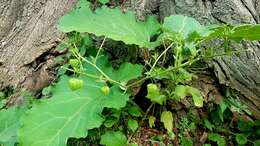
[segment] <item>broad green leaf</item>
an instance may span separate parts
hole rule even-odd
[[[130,119],[128,121],[128,126],[130,130],[134,132],[135,131],[138,129],[138,122],[136,120]]]
[[[209,133],[208,139],[217,143],[218,145],[219,146],[226,146],[226,144],[225,139],[218,134],[216,133],[211,133],[210,135]]]
[[[81,75],[78,79],[84,81],[83,87],[77,90],[72,91],[69,87],[69,76],[63,75],[57,85],[53,89],[53,96],[51,99],[43,100],[39,103],[33,106],[33,108],[23,117],[22,122],[23,125],[20,131],[19,137],[21,146],[59,146],[65,146],[68,138],[73,137],[78,138],[87,136],[87,131],[90,129],[96,128],[100,126],[104,120],[101,113],[102,113],[104,107],[118,109],[125,106],[128,99],[129,95],[120,89],[119,85],[112,85],[112,86],[108,95],[102,94],[101,88],[105,86],[106,83],[94,77]],[[106,65],[96,65],[102,70],[111,72],[106,72],[108,76],[112,76],[112,73],[117,73],[107,61],[105,57],[101,57],[96,61],[106,63]],[[93,69],[88,65],[86,65],[85,72],[87,74],[98,73],[93,75],[99,75],[97,70]],[[140,66],[131,66],[130,70],[138,70]],[[142,75],[140,71],[138,75]],[[125,80],[123,77],[119,79]]]
[[[247,141],[247,136],[244,134],[236,134],[236,142],[240,145],[245,145],[246,144],[248,140]]]
[[[173,116],[171,112],[169,111],[164,111],[161,115],[161,121],[164,125],[164,126],[167,130],[168,132],[172,132],[173,128]]]
[[[0,144],[4,144],[6,146],[13,146],[17,141],[18,143],[17,133],[18,135],[18,130],[20,126],[20,117],[24,114],[25,110],[25,108],[23,107],[12,107],[8,109],[4,109],[0,110]]]
[[[111,131],[107,131],[104,135],[101,136],[101,140],[100,143],[101,145],[110,146],[127,146],[127,139],[125,135],[121,132],[119,131],[115,132]]]
[[[62,17],[59,23],[58,27],[60,31],[67,32],[75,31],[80,32],[86,32],[95,34],[97,36],[104,36],[112,39],[118,41],[122,41],[127,44],[135,44],[141,47],[149,48],[151,49],[159,45],[158,42],[151,42],[151,37],[156,34],[157,34],[160,28],[160,25],[157,20],[153,17],[148,17],[145,22],[143,22],[136,20],[134,13],[130,11],[131,12],[123,13],[119,8],[113,9],[109,8],[105,6],[98,8],[94,13],[89,7],[89,3],[85,4],[79,4],[78,8],[73,10],[68,14]]]
[[[193,18],[181,15],[172,15],[170,16],[165,18],[164,21],[163,28],[165,32],[168,32],[176,34],[180,34],[183,38],[184,39],[188,39],[189,35],[191,35],[194,33],[196,33],[201,36],[205,36],[209,35],[209,30],[205,27],[201,25],[198,21]]]
[[[166,100],[166,96],[161,94],[160,91],[160,89],[156,86],[158,85],[152,84],[148,84],[147,87],[148,94],[147,94],[146,98],[150,99],[152,102],[157,103],[161,105],[163,105],[163,104]]]
[[[149,123],[149,127],[152,128],[156,125],[155,124],[156,118],[153,116],[149,116],[148,123]]]
[[[238,40],[243,40],[243,39],[252,41],[256,40],[260,40],[260,24],[245,24],[247,25],[236,26],[229,35],[230,38],[234,39],[240,41]]]

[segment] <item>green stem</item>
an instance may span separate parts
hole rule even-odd
[[[155,67],[162,56],[172,47],[174,43],[171,43],[160,55],[156,60],[148,73],[149,74],[152,72]]]
[[[76,57],[79,62],[80,66],[80,69],[82,72],[83,68],[82,61],[81,60],[79,56],[80,56],[80,54],[76,52],[72,51],[73,55]],[[73,45],[78,51],[78,49],[75,43],[73,43]]]
[[[179,70],[177,69],[182,68],[186,66],[189,66],[195,62],[201,59],[198,57],[194,59],[186,62],[178,66],[173,67],[169,69],[165,69],[167,70],[161,72],[157,74],[151,75],[146,76],[146,77],[135,82],[126,86],[127,89],[135,85],[144,81],[148,79],[153,78],[160,75],[165,74],[172,71]]]
[[[97,59],[104,44],[106,39],[106,38],[105,36],[99,48],[96,56],[94,62],[96,64]]]
[[[75,73],[84,75],[88,77],[99,79],[107,79],[105,78],[100,78],[100,76],[96,76],[91,74],[86,74],[88,73],[81,72],[71,69],[70,69],[66,67],[62,66],[61,68],[62,68]]]
[[[125,87],[125,85],[121,84],[121,83],[114,80],[110,78],[109,77],[109,76],[104,73],[98,66],[95,65],[97,64],[95,64],[81,56],[79,56],[82,60],[93,66],[97,71],[98,69],[98,73],[99,71],[102,75],[103,76],[107,79],[105,80],[111,81],[109,82],[115,83],[123,87]]]

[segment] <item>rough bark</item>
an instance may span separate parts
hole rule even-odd
[[[72,7],[73,7],[76,0],[4,0],[0,0],[0,89],[10,86],[15,88],[24,87],[31,90],[34,89],[39,89],[48,84],[53,78],[50,70],[54,64],[52,57],[48,52],[52,50],[63,36],[56,28],[58,19]]]
[[[56,30],[56,26],[57,20],[69,9],[74,5],[75,0],[39,0],[1,0],[0,3],[0,89],[8,86],[19,87],[25,87],[31,89],[37,89],[49,83],[52,78],[48,70],[53,64],[48,52],[56,46],[58,38],[62,38],[64,36]],[[152,14],[156,15],[161,19],[172,14],[182,14],[194,17],[203,24],[222,23],[260,23],[260,0],[138,0],[124,0],[126,7],[131,7],[135,9],[139,18],[143,18],[145,15]],[[260,45],[257,41],[253,43],[244,43],[241,47],[251,48],[251,51],[230,57],[222,58],[213,61],[215,72],[220,84],[227,86],[235,90],[241,94],[241,98],[250,108],[257,117],[260,118]]]
[[[195,18],[203,24],[224,24],[222,23],[237,24],[247,23],[254,24],[260,24],[260,0],[143,0],[138,5],[134,0],[130,0],[129,3],[137,12],[139,18],[143,18],[146,15],[157,15],[159,19],[163,20],[163,18],[173,14],[180,14],[193,17]],[[260,118],[260,43],[256,42],[250,43],[245,42],[241,45],[234,46],[234,49],[239,49],[243,48],[250,49],[250,51],[233,56],[229,57],[223,57],[208,63],[211,65],[213,64],[216,77],[218,78],[220,84],[233,89],[238,92],[243,103],[247,105],[256,117]]]
[[[194,17],[202,23],[205,24],[228,23],[234,24],[247,23],[256,24],[260,23],[260,0],[164,0],[159,3],[159,9],[160,19],[171,14],[182,14]],[[253,43],[245,43],[238,47],[234,49],[246,48],[252,50],[245,53],[243,53],[230,57],[226,57],[218,59],[213,62],[215,73],[219,81],[219,83],[235,90],[241,94],[240,99],[242,99],[244,102],[259,119],[260,117],[260,42],[255,42]]]

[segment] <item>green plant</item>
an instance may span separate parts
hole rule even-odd
[[[125,93],[120,89],[120,85],[124,82],[136,77],[140,75],[142,70],[142,66],[129,64],[124,64],[116,71],[108,64],[106,56],[101,56],[96,59],[96,64],[92,63],[91,58],[87,59],[84,68],[86,69],[78,79],[85,83],[79,90],[70,89],[70,79],[67,75],[62,76],[58,84],[54,87],[52,92],[53,96],[51,100],[44,100],[40,103],[35,105],[30,110],[27,115],[22,118],[23,126],[20,130],[20,143],[23,145],[48,145],[53,144],[60,145],[64,145],[68,137],[83,137],[87,136],[87,130],[99,127],[104,120],[101,115],[102,109],[105,107],[118,109],[125,106],[129,96],[129,94]],[[106,81],[113,83],[115,83],[110,89],[110,93],[105,96],[101,90],[103,86],[106,86]],[[124,72],[129,72],[128,76],[123,75]],[[60,112],[62,107],[65,112]],[[40,117],[38,113],[41,113]],[[42,136],[37,136],[37,134]],[[47,122],[40,122],[45,121]]]
[[[127,144],[127,139],[125,135],[121,132],[119,131],[115,132],[111,131],[107,131],[104,135],[101,136],[101,139],[100,144],[108,146],[126,146]]]
[[[134,132],[135,131],[138,129],[138,122],[136,120],[130,119],[128,121],[128,126],[130,130]]]
[[[162,111],[161,118],[161,122],[165,125],[163,126],[167,129],[168,133],[171,133],[173,129],[173,116],[171,112],[169,111],[164,111],[163,113]]]
[[[248,41],[260,40],[260,25],[242,25],[204,26],[194,19],[189,17],[178,15],[173,15],[165,18],[161,25],[154,17],[149,16],[144,22],[136,20],[133,12],[122,13],[118,8],[112,9],[105,6],[98,8],[93,12],[90,8],[90,3],[84,0],[80,0],[75,9],[70,12],[61,18],[58,27],[62,32],[67,33],[69,37],[68,42],[64,42],[58,47],[59,51],[68,48],[67,58],[69,58],[68,64],[64,65],[59,71],[60,80],[53,87],[47,88],[41,93],[47,95],[51,95],[51,99],[42,99],[34,103],[31,108],[26,111],[18,112],[16,107],[0,111],[0,119],[4,121],[6,126],[0,127],[0,143],[12,145],[17,142],[22,146],[65,146],[69,138],[80,138],[89,136],[100,135],[100,144],[110,146],[123,146],[129,144],[131,137],[128,140],[123,131],[131,129],[132,135],[136,132],[148,115],[150,128],[155,126],[156,116],[154,112],[150,115],[150,110],[159,104],[161,113],[156,114],[162,116],[159,118],[169,133],[173,131],[173,124],[174,120],[172,111],[165,109],[168,101],[178,102],[186,98],[192,97],[193,105],[198,108],[203,106],[204,99],[201,92],[190,84],[190,81],[197,77],[190,72],[189,68],[200,60],[209,59],[229,54],[241,52],[242,51],[230,51],[228,43],[236,43],[242,40],[250,40]],[[144,50],[148,50],[152,57],[145,61],[145,65],[140,65],[124,62],[117,69],[113,68],[111,63],[108,60],[108,55],[103,48],[107,39],[117,41],[121,41],[126,44],[134,46]],[[152,82],[147,85],[148,94],[145,97],[152,102],[141,121],[137,121],[138,117],[142,117],[143,113],[133,100],[129,98],[131,95],[129,91],[136,85],[148,80]],[[181,119],[180,128],[184,130],[188,128],[191,132],[196,128],[196,124],[185,117]],[[225,145],[225,139],[215,132],[208,136],[209,141],[217,142],[219,146]],[[219,108],[211,110],[218,113],[222,122],[224,121],[223,114],[227,107],[222,103]],[[99,48],[96,49],[91,37],[93,36],[104,37]],[[167,52],[171,54],[173,59],[170,65],[160,65],[160,61],[164,63]],[[221,43],[214,45],[214,47],[206,48],[202,46],[213,40],[219,40]],[[189,139],[182,137],[181,142],[182,145],[191,145],[194,143]],[[209,121],[205,120],[205,125],[209,130],[213,131],[214,127]],[[246,140],[241,138],[241,135],[237,135],[236,139],[239,144],[245,143]],[[120,124],[127,121],[128,129]],[[99,0],[102,4],[106,4],[108,0]],[[243,132],[247,132],[242,130],[244,128],[241,123],[239,129]],[[128,81],[139,77],[141,78],[133,82]],[[87,133],[92,130],[95,131],[91,135]],[[160,47],[164,50],[161,52],[158,51]],[[161,86],[161,80],[165,87]],[[124,117],[130,119],[124,121]]]
[[[208,138],[211,142],[212,141],[216,142],[218,146],[225,146],[226,144],[225,139],[218,134],[216,133],[213,133],[209,134]]]
[[[179,145],[184,146],[193,146],[193,144],[192,140],[184,137],[182,138],[181,139],[181,144]]]
[[[26,110],[26,108],[24,107],[12,107],[8,109],[4,109],[0,111],[0,119],[1,123],[0,128],[0,144],[4,144],[6,146],[11,146],[15,145],[16,142],[17,144],[18,138],[18,130],[21,124],[20,118],[24,113]]]

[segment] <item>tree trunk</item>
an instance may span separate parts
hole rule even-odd
[[[76,0],[1,0],[0,3],[0,90],[6,87],[10,87],[19,88],[24,87],[30,90],[39,89],[47,85],[53,78],[52,74],[49,69],[51,69],[54,64],[52,55],[49,53],[57,44],[63,36],[56,28],[58,19],[63,15],[72,7],[73,7]]]
[[[17,87],[24,87],[28,89],[39,89],[48,84],[52,77],[49,70],[53,65],[52,56],[49,52],[57,45],[59,38],[61,39],[64,36],[56,30],[57,20],[73,6],[76,0],[39,0],[2,0],[0,3],[0,89],[10,86]],[[142,0],[138,1],[134,0],[126,0],[125,6],[135,9],[139,18],[143,18],[145,15],[152,14],[157,15],[161,20],[166,16],[173,14],[183,14],[188,16],[192,16],[204,24],[229,23],[235,24],[240,23],[260,23],[260,0]],[[240,93],[240,97],[250,108],[254,115],[260,118],[260,45],[257,41],[253,43],[244,43],[241,47],[249,48],[251,51],[234,56],[217,59],[209,64],[213,64],[215,72],[220,84],[231,88]]]
[[[193,17],[200,21],[203,24],[213,24],[224,23],[239,24],[243,23],[258,24],[260,23],[260,0],[164,0],[150,1],[146,0],[146,6],[144,9],[145,14],[154,13],[157,9],[160,19],[161,19],[172,14],[181,14]],[[230,57],[226,57],[215,60],[209,63],[214,65],[215,74],[218,79],[220,84],[231,88],[235,90],[240,94],[240,98],[250,109],[257,118],[260,118],[260,42],[256,42],[252,43],[242,43],[244,44],[234,49],[246,48],[252,50],[247,52],[243,53]]]

